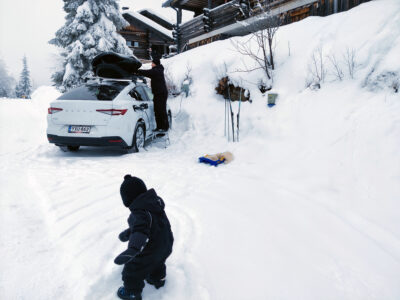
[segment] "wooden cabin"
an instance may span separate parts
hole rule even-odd
[[[178,47],[178,52],[183,51],[218,40],[225,39],[234,36],[242,36],[267,27],[270,21],[260,17],[267,12],[272,16],[276,17],[281,25],[288,24],[305,18],[309,16],[326,16],[335,13],[347,10],[361,3],[370,0],[229,0],[168,0],[163,3],[163,7],[171,7],[178,11],[187,10],[194,12],[194,18],[182,24],[178,16],[176,26],[179,34],[175,34],[175,40]]]
[[[129,24],[129,25],[118,32],[125,38],[129,47],[133,52],[135,56],[143,62],[148,62],[151,58],[149,49],[161,55],[168,55],[170,52],[170,46],[175,44],[172,33],[173,24],[158,14],[148,9],[146,9],[136,12],[130,11],[126,8],[124,8],[122,15]]]

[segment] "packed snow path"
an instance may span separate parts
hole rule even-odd
[[[117,299],[115,293],[121,282],[121,267],[113,264],[113,259],[126,247],[118,239],[118,233],[126,228],[129,211],[123,207],[119,194],[119,187],[125,174],[139,176],[164,199],[175,237],[174,251],[167,263],[167,285],[159,290],[146,286],[143,294],[144,300],[226,300],[303,299],[400,300],[400,138],[400,95],[385,87],[372,91],[364,85],[366,76],[374,68],[372,79],[388,71],[400,70],[399,60],[393,59],[400,49],[400,4],[394,0],[381,0],[368,3],[348,12],[327,18],[312,18],[280,29],[281,42],[277,46],[279,67],[274,84],[280,95],[277,106],[271,109],[266,108],[266,99],[252,89],[253,103],[242,103],[240,143],[228,143],[224,137],[224,101],[213,92],[216,75],[206,62],[211,57],[220,64],[240,61],[228,50],[229,41],[218,42],[185,53],[170,60],[171,71],[184,70],[187,62],[192,62],[194,82],[191,97],[183,100],[180,110],[180,98],[168,100],[176,116],[170,136],[171,145],[165,150],[162,143],[152,143],[145,152],[125,155],[119,151],[84,147],[77,153],[64,153],[46,141],[46,111],[49,102],[59,95],[51,88],[43,87],[37,90],[32,101],[0,100],[0,270],[0,299]],[[304,88],[304,68],[317,36],[343,50],[349,43],[360,51],[360,69],[354,81],[347,78],[341,82],[326,82],[318,92]],[[212,167],[197,163],[197,157],[228,150],[236,157],[232,164]],[[341,25],[358,31],[352,35],[338,34]],[[280,48],[288,46],[285,38],[291,41],[291,57]],[[368,24],[368,33],[364,29],[358,24]]]
[[[2,119],[1,126],[2,136],[13,143],[1,147],[1,269],[0,294],[5,299],[112,299],[121,282],[120,267],[113,264],[113,258],[126,246],[118,241],[117,234],[126,227],[127,209],[123,207],[119,194],[119,186],[125,173],[140,176],[165,199],[176,240],[173,254],[168,261],[168,284],[158,291],[146,285],[144,299],[398,299],[400,292],[398,281],[400,274],[400,251],[398,214],[389,200],[398,199],[399,191],[392,181],[370,180],[378,174],[366,173],[358,155],[346,157],[340,153],[349,147],[358,152],[364,151],[357,142],[373,114],[387,125],[397,119],[399,104],[375,106],[372,98],[364,107],[356,108],[358,103],[343,112],[338,121],[348,120],[336,134],[315,145],[301,149],[294,156],[287,153],[294,143],[277,140],[276,134],[267,139],[253,135],[236,144],[228,144],[221,135],[200,135],[210,125],[197,123],[198,129],[189,128],[190,120],[184,111],[176,120],[171,135],[172,145],[165,150],[160,144],[150,144],[147,152],[125,155],[118,151],[85,147],[76,153],[65,153],[45,141],[44,109],[34,108],[32,103],[1,102]],[[237,158],[232,164],[215,168],[197,163],[197,156],[218,150],[232,150]],[[6,115],[7,109],[17,109],[26,117],[23,123]],[[18,135],[28,131],[35,131],[30,135]],[[388,125],[387,130],[400,130]],[[178,103],[171,100],[171,104],[176,108]],[[392,140],[390,133],[385,139]]]

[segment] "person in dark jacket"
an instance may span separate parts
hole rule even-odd
[[[117,265],[124,265],[122,273],[122,278],[124,285],[119,288],[117,294],[121,299],[142,300],[141,293],[144,287],[144,280],[158,288],[164,286],[166,275],[166,268],[165,261],[172,252],[173,240],[173,236],[169,221],[164,210],[165,206],[164,202],[156,193],[154,189],[147,190],[145,183],[140,179],[126,174],[120,188],[121,197],[124,205],[130,209],[131,213],[128,219],[129,228],[119,234],[119,239],[123,242],[128,241],[128,249],[117,256],[114,261]]]
[[[161,63],[159,58],[155,55],[152,61],[152,69],[148,70],[137,70],[136,73],[142,76],[149,77],[151,80],[151,84],[152,92],[154,96],[154,110],[157,127],[154,131],[166,131],[169,129],[168,114],[167,116],[166,105],[168,96],[168,92],[165,80],[164,73],[164,68]]]

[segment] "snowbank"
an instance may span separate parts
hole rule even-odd
[[[179,86],[189,67],[193,83],[190,97],[168,100],[174,112],[173,129],[170,133],[171,145],[165,149],[162,142],[152,143],[145,152],[125,156],[117,151],[83,147],[78,153],[64,153],[47,143],[45,136],[47,105],[59,94],[53,89],[44,87],[35,92],[31,102],[0,101],[0,126],[2,139],[9,142],[0,146],[2,165],[0,169],[0,269],[7,271],[0,274],[0,299],[116,299],[115,293],[121,282],[121,268],[113,264],[113,258],[126,247],[117,240],[118,233],[125,229],[128,212],[122,205],[119,195],[119,186],[125,174],[130,173],[140,177],[164,199],[175,237],[174,251],[167,263],[167,285],[160,291],[146,285],[143,295],[145,300],[230,299],[400,299],[400,213],[398,201],[400,197],[400,106],[399,95],[385,83],[378,88],[369,82],[381,74],[399,71],[400,62],[390,57],[400,52],[398,44],[400,3],[394,0],[383,0],[366,3],[348,12],[324,18],[312,18],[278,29],[277,68],[273,90],[279,93],[277,105],[269,109],[256,84],[263,73],[233,73],[235,69],[242,68],[242,61],[227,40],[192,50],[163,62]],[[336,81],[331,74],[317,92],[305,88],[308,62],[311,54],[320,45],[327,51],[355,48],[359,67],[353,80],[347,74],[343,81]],[[237,82],[250,89],[253,103],[241,103],[240,143],[230,143],[224,136],[224,100],[213,91],[218,79],[227,72]],[[227,150],[233,152],[236,158],[232,163],[215,168],[197,163],[198,156]],[[238,111],[238,103],[233,103],[234,113]],[[288,40],[291,50],[288,56]]]
[[[46,122],[47,110],[50,102],[57,98],[60,94],[55,88],[43,86],[34,91],[30,100],[12,99],[0,100],[0,134],[2,141],[0,144],[0,151],[1,155],[11,155],[14,153],[30,149],[40,141],[43,143],[47,142],[46,131]]]
[[[400,61],[398,57],[400,46],[400,10],[398,1],[390,0],[381,0],[363,4],[349,11],[326,17],[310,17],[300,22],[281,27],[277,32],[275,50],[277,69],[274,80],[274,88],[281,93],[288,94],[296,94],[305,88],[311,56],[318,48],[322,49],[326,68],[328,72],[326,83],[335,81],[334,69],[327,56],[335,55],[345,75],[346,81],[350,81],[346,65],[345,53],[349,50],[354,50],[356,63],[354,84],[369,87],[372,91],[376,87],[375,83],[381,75],[391,73],[395,75],[384,84],[386,89],[393,91],[392,84],[400,79]],[[183,81],[188,66],[193,70],[192,74],[197,80],[197,89],[195,84],[195,91],[201,88],[205,84],[216,85],[215,77],[227,74],[237,83],[249,89],[257,95],[257,86],[260,79],[265,80],[265,76],[261,70],[255,71],[249,73],[237,72],[253,68],[254,62],[248,57],[239,55],[231,40],[217,42],[188,51],[174,58],[168,59],[164,63],[173,74],[178,84]],[[249,43],[250,36],[231,39],[240,43]],[[256,43],[251,39],[252,46],[256,50]]]

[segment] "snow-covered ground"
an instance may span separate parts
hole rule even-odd
[[[45,140],[47,104],[59,95],[53,88],[41,87],[35,93],[32,101],[0,100],[0,288],[0,299],[116,299],[115,292],[121,283],[121,267],[114,265],[112,259],[126,247],[117,238],[119,232],[126,228],[127,209],[123,207],[119,194],[119,187],[124,175],[129,173],[140,177],[163,197],[175,236],[174,252],[167,262],[167,285],[158,291],[146,285],[143,295],[145,300],[292,299],[400,299],[400,97],[380,75],[392,73],[400,75],[400,3],[395,0],[383,0],[366,3],[348,12],[324,18],[314,17],[279,29],[276,49],[278,69],[273,88],[280,95],[276,106],[270,109],[255,87],[260,74],[232,73],[242,62],[228,40],[192,50],[163,62],[178,83],[183,79],[187,64],[192,68],[193,85],[191,97],[168,100],[175,113],[170,145],[166,150],[160,142],[149,145],[146,152],[126,155],[114,150],[83,147],[78,153],[64,153]],[[307,66],[311,54],[318,46],[340,53],[348,47],[356,49],[358,69],[355,78],[336,82],[331,74],[318,92],[306,88]],[[224,101],[213,92],[218,76],[224,73],[225,62],[230,76],[251,90],[253,103],[241,103],[240,143],[228,143],[224,135]],[[232,163],[216,168],[197,163],[198,156],[225,151],[232,151],[236,158]],[[239,104],[233,103],[235,113]]]

